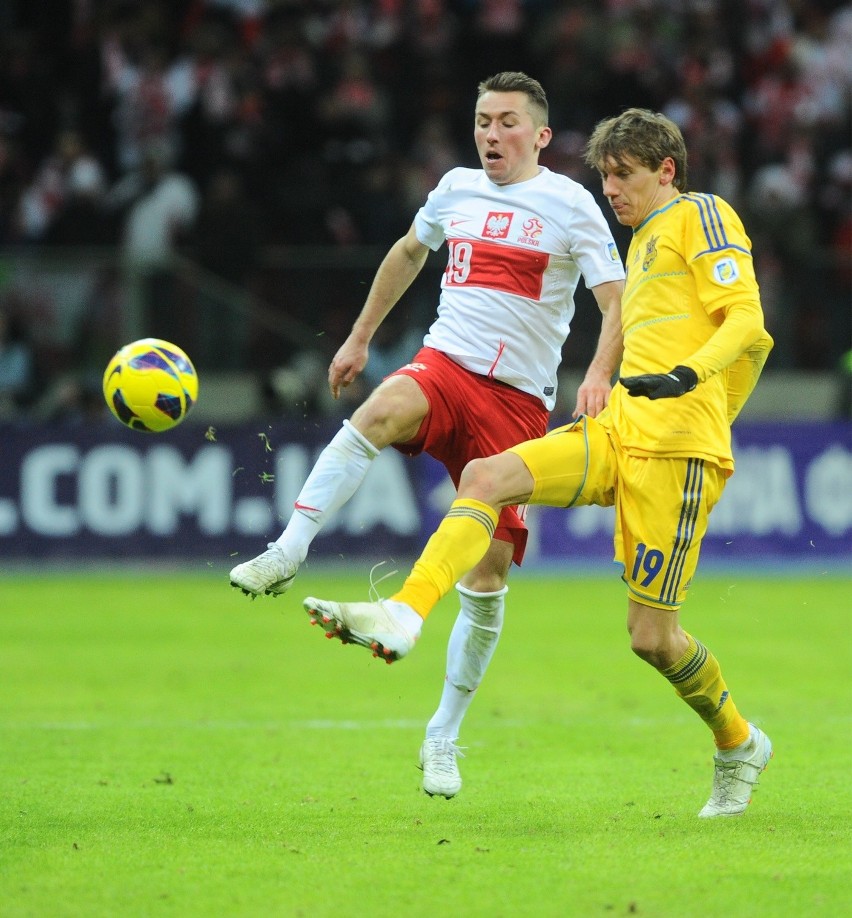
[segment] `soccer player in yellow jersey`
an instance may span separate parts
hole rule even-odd
[[[620,222],[633,228],[622,307],[624,349],[619,380],[607,408],[594,419],[586,417],[489,458],[473,460],[466,466],[455,501],[400,590],[393,598],[376,603],[343,603],[307,598],[304,609],[332,636],[367,647],[390,661],[409,653],[431,608],[487,550],[502,506],[531,503],[555,506],[616,505],[615,560],[621,563],[628,594],[628,625],[632,650],[660,673],[712,731],[716,746],[713,790],[699,817],[732,816],[744,811],[773,750],[767,735],[740,715],[713,652],[681,627],[678,613],[695,570],[708,518],[734,468],[729,428],[757,381],[773,342],[765,329],[748,237],[735,211],[718,196],[686,192],[687,152],[679,128],[665,116],[637,108],[599,123],[588,142],[586,161],[600,172],[604,193]]]

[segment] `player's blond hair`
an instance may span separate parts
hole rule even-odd
[[[687,189],[687,151],[683,136],[677,125],[663,114],[644,109],[631,108],[618,115],[599,122],[588,141],[584,157],[586,164],[603,173],[605,164],[609,160],[623,166],[625,157],[629,156],[651,170],[656,170],[667,156],[675,162],[675,176],[673,184],[681,193]]]
[[[528,100],[528,109],[537,127],[543,127],[548,125],[549,107],[545,92],[541,84],[533,78],[522,72],[512,71],[504,71],[487,78],[478,84],[477,99],[487,92],[519,92],[525,94]]]

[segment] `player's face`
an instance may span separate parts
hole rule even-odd
[[[497,185],[505,185],[528,180],[538,174],[538,152],[550,142],[551,128],[538,125],[529,111],[527,96],[521,92],[486,92],[479,99],[476,107],[474,136],[482,166],[488,178]]]
[[[619,222],[624,225],[637,227],[653,212],[678,194],[673,182],[675,175],[675,163],[668,156],[656,170],[652,170],[628,155],[617,161],[608,157],[601,170],[603,193],[608,200]]]

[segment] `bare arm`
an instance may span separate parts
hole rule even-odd
[[[623,351],[623,338],[621,322],[621,301],[624,285],[622,281],[612,281],[595,286],[592,291],[603,316],[601,330],[595,354],[586,372],[585,377],[577,392],[577,400],[573,415],[576,419],[582,413],[594,418],[607,405],[610,393],[612,378],[620,363]]]
[[[377,329],[411,284],[423,267],[430,249],[417,239],[413,223],[406,235],[398,240],[390,249],[378,269],[363,307],[349,335],[332,360],[328,372],[329,387],[334,398],[339,398],[341,388],[350,385],[365,367],[369,354],[369,344]]]

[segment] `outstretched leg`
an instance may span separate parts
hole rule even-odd
[[[415,563],[401,590],[388,600],[377,603],[344,603],[307,597],[302,603],[313,621],[321,623],[326,632],[348,641],[350,633],[358,633],[360,643],[392,662],[410,651],[419,635],[422,623],[437,603],[463,575],[478,564],[491,546],[502,507],[532,503],[559,506],[594,503],[610,504],[615,469],[608,460],[611,448],[607,434],[592,420],[584,422],[557,429],[545,437],[526,442],[494,456],[469,462],[460,478],[459,495]],[[378,637],[373,643],[363,638],[372,632]],[[393,645],[388,653],[388,637]]]
[[[307,555],[311,543],[328,519],[348,501],[362,483],[373,461],[382,449],[393,443],[404,442],[415,436],[430,406],[415,380],[404,376],[392,376],[383,382],[343,426],[321,453],[294,503],[294,511],[282,535],[260,555],[233,568],[230,574],[230,583],[252,597],[261,594],[279,595],[289,589],[299,567]]]
[[[346,419],[342,427],[321,453],[294,503],[294,511],[283,533],[259,556],[234,567],[230,574],[230,583],[252,597],[261,594],[280,595],[288,590],[299,567],[306,557],[310,545],[327,519],[349,500],[363,481],[374,458],[379,454],[379,450]]]

